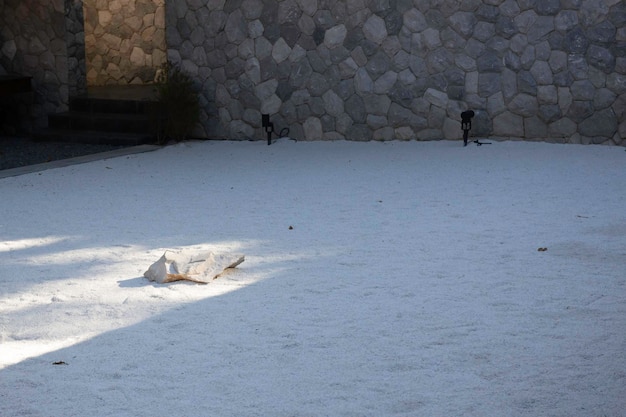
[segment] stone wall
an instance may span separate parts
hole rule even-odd
[[[87,65],[87,85],[128,84],[141,84],[153,82],[158,68],[166,61],[164,0],[84,0]]]
[[[196,134],[213,138],[265,138],[261,125],[261,113],[268,113],[278,128],[289,127],[293,138],[311,140],[347,138],[351,140],[432,139],[460,139],[460,111],[470,108],[476,111],[472,132],[478,136],[507,137],[575,143],[626,144],[626,2],[619,0],[191,0],[168,1],[166,5],[168,58],[178,63],[197,80],[202,92],[202,125]]]
[[[3,99],[11,101],[8,111],[15,113],[6,118],[21,122],[17,129],[28,131],[46,125],[48,113],[66,110],[70,91],[78,91],[82,86],[80,79],[84,79],[84,63],[81,59],[80,50],[83,36],[81,14],[82,4],[81,0],[0,0],[0,66],[8,73],[32,76],[33,94],[17,95]],[[68,60],[68,45],[75,57]]]
[[[68,82],[69,96],[72,97],[80,94],[86,92],[86,69],[84,19],[83,6],[83,0],[65,0],[66,28],[66,37],[68,69]]]

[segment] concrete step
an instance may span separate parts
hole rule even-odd
[[[73,112],[90,113],[126,114],[145,115],[153,114],[156,110],[156,104],[154,101],[146,100],[111,99],[105,98],[94,98],[84,96],[72,98],[68,109]]]
[[[149,85],[140,86],[109,86],[89,87],[87,93],[70,99],[69,111],[48,115],[48,129],[35,133],[39,140],[54,141],[58,140],[82,143],[117,144],[143,144],[156,142],[155,120],[157,101],[157,90],[155,86]]]
[[[48,126],[54,129],[77,130],[85,130],[109,132],[145,133],[152,132],[154,123],[150,116],[141,114],[103,113],[94,113],[69,111],[67,112],[48,115]]]
[[[48,128],[34,132],[33,136],[33,140],[41,142],[60,142],[71,143],[94,144],[119,145],[124,146],[133,146],[147,144],[156,144],[156,138],[153,134],[120,132],[114,132],[87,130],[78,130],[51,128]]]

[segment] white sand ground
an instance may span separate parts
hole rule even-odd
[[[333,416],[626,416],[626,153],[623,148],[510,142],[463,148],[458,142],[298,143],[284,140],[269,147],[262,142],[191,142],[145,153],[0,179],[0,416],[267,416],[292,417]],[[208,285],[181,283],[155,285],[141,275],[167,249],[184,248],[245,253],[246,262]]]

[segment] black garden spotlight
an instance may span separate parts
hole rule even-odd
[[[267,138],[268,144],[269,146],[271,143],[271,136],[274,130],[274,126],[272,122],[270,122],[270,118],[269,114],[262,114],[262,126],[265,130],[267,134]]]
[[[262,114],[262,126],[265,130],[267,134],[267,144],[271,146],[272,133],[276,133],[273,122],[270,121],[270,114]],[[284,128],[278,133],[279,137],[286,137],[289,133],[289,128]]]
[[[464,142],[464,146],[467,146],[468,140],[469,131],[471,130],[471,119],[475,116],[475,112],[471,110],[468,110],[461,113],[461,125],[462,129],[464,132],[463,136]]]

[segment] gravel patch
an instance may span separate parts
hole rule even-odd
[[[0,137],[0,170],[10,169],[76,157],[110,151],[128,147],[121,145],[86,144],[57,142],[36,142],[27,137]]]

